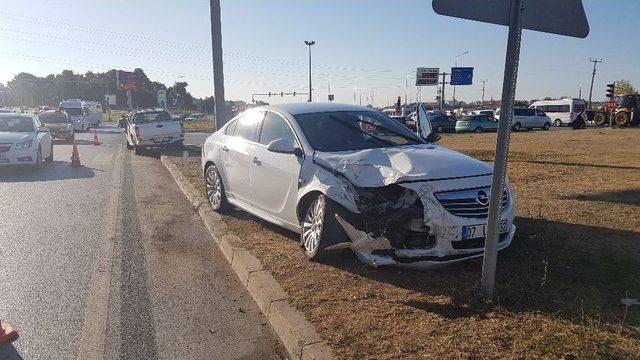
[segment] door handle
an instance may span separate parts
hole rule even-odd
[[[259,161],[257,157],[254,157],[252,160],[252,162],[256,165],[260,166],[261,165],[261,161]]]
[[[221,148],[221,150],[225,151],[226,152],[230,151],[229,150],[228,147],[223,145]]]

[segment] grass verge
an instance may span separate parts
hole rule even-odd
[[[339,251],[331,262],[323,264],[308,262],[299,248],[297,236],[236,209],[223,216],[229,227],[262,262],[291,296],[291,302],[305,314],[341,358],[361,358],[382,359],[434,357],[457,358],[640,358],[640,307],[630,308],[623,321],[624,307],[619,300],[628,292],[633,299],[640,297],[640,157],[636,130],[600,130],[516,133],[512,135],[508,176],[517,193],[517,233],[511,247],[500,253],[497,274],[496,305],[488,306],[478,299],[481,258],[435,270],[420,272],[397,268],[373,269],[360,264],[350,251]],[[492,161],[496,134],[444,136],[440,144],[486,161]],[[186,165],[181,158],[173,158],[197,186],[203,187],[197,150]]]

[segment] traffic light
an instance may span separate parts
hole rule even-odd
[[[269,91],[268,96],[271,97],[271,92],[270,93]]]
[[[296,96],[296,92],[294,90],[293,94],[294,98]]]
[[[396,105],[397,107],[401,107],[401,97],[399,96],[398,95]]]
[[[284,95],[284,92],[281,92],[281,97],[285,96]]]
[[[614,83],[608,84],[607,83],[606,97],[610,98],[614,98],[615,90],[615,81]]]

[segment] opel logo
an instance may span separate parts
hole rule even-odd
[[[488,204],[489,200],[488,194],[483,190],[479,190],[476,196],[476,200],[480,205],[484,205],[483,206]]]

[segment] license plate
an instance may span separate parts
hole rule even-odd
[[[156,138],[155,137],[154,142],[158,143],[159,142],[166,142],[170,140],[170,138],[168,137],[165,137],[161,138]]]
[[[470,225],[462,227],[462,240],[478,238],[485,238],[487,234],[487,224],[480,224],[476,225]],[[507,224],[506,220],[502,220],[500,224],[499,230],[500,234],[507,232]]]

